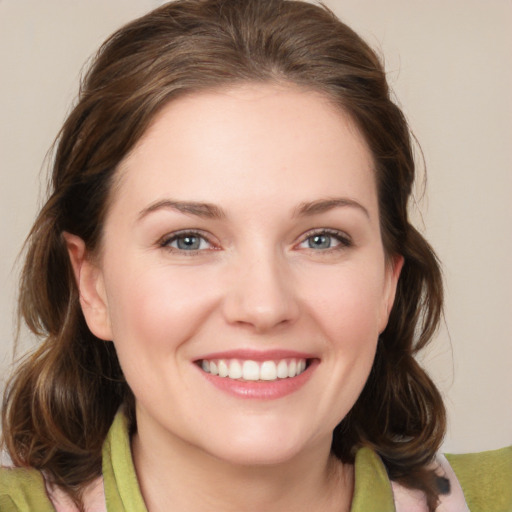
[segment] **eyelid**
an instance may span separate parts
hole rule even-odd
[[[334,238],[340,243],[337,246],[322,250],[310,249],[316,252],[327,252],[333,250],[338,250],[345,249],[352,246],[353,242],[352,237],[345,232],[340,230],[329,228],[315,228],[301,235],[300,239],[297,245],[299,246],[304,243],[313,236],[318,235],[326,235]]]
[[[174,252],[182,254],[188,254],[188,255],[211,250],[217,250],[218,246],[212,239],[211,235],[199,229],[181,229],[183,230],[174,231],[163,236],[157,241],[157,245],[162,248]],[[169,244],[181,237],[185,237],[188,235],[200,238],[206,241],[210,247],[206,249],[187,250],[171,247]]]
[[[168,233],[163,236],[157,241],[157,245],[162,248],[177,253],[190,255],[202,252],[215,250],[219,250],[219,245],[212,240],[213,237],[208,233],[199,229],[184,229]],[[315,228],[304,233],[300,236],[299,240],[295,245],[295,247],[299,246],[304,243],[310,238],[316,235],[326,235],[336,239],[340,244],[323,250],[309,249],[318,252],[326,252],[345,249],[353,245],[352,237],[345,232],[337,229],[329,228]],[[198,237],[206,241],[209,247],[205,249],[195,249],[187,250],[171,247],[170,244],[179,238],[188,236]]]

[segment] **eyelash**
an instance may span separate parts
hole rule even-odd
[[[200,253],[206,250],[214,250],[218,249],[202,231],[188,230],[175,232],[162,238],[158,243],[161,248],[190,256]],[[350,237],[344,233],[336,230],[328,229],[318,229],[304,234],[301,241],[297,246],[300,246],[316,236],[324,236],[335,239],[339,244],[328,248],[317,250],[312,247],[303,247],[314,252],[324,253],[342,250],[351,247],[353,243]],[[188,250],[177,247],[172,247],[171,244],[181,239],[188,238],[200,238],[200,243],[205,242],[211,246],[206,249],[202,248]]]
[[[188,230],[182,231],[175,232],[162,238],[157,244],[164,249],[168,250],[172,252],[177,252],[183,254],[192,255],[197,254],[204,251],[206,249],[194,249],[188,250],[177,247],[172,247],[170,244],[181,239],[190,238],[198,238],[213,247],[207,249],[209,250],[214,250],[217,248],[215,246],[209,239],[205,234],[200,231]]]
[[[316,252],[320,252],[324,253],[333,251],[337,251],[349,248],[353,245],[351,238],[346,234],[340,231],[331,229],[327,229],[319,229],[306,233],[302,239],[299,245],[306,243],[311,239],[316,236],[324,236],[335,239],[339,244],[333,247],[329,247],[321,250],[316,250],[311,247],[305,248]]]

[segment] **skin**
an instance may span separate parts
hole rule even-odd
[[[101,254],[89,255],[79,237],[65,235],[81,293],[81,304],[90,329],[100,338],[114,342],[125,376],[135,395],[138,430],[133,439],[134,460],[144,498],[150,511],[226,510],[348,510],[353,490],[352,468],[330,457],[332,430],[353,406],[371,370],[379,333],[385,328],[393,302],[402,258],[386,258],[381,238],[377,197],[371,153],[349,117],[318,94],[293,87],[258,84],[182,97],[166,106],[118,169],[118,180],[106,218]],[[275,349],[300,351],[314,356],[315,364],[304,386],[278,399],[246,399],[221,391],[207,380],[195,362],[204,355],[220,351],[243,349],[262,352]],[[211,217],[162,205],[164,200],[214,204],[224,215]],[[176,231],[199,230],[200,249],[190,252],[179,248]],[[324,246],[311,245],[313,235],[323,234]]]

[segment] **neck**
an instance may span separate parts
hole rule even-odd
[[[164,445],[155,436],[146,436],[140,431],[131,439],[134,462],[143,496],[149,512],[162,512],[170,510],[174,512],[189,512],[193,511],[212,512],[220,510],[227,512],[244,510],[248,512],[293,510],[297,512],[326,511],[349,511],[353,492],[353,471],[351,466],[343,464],[330,454],[330,442],[320,444],[290,460],[275,464],[264,465],[234,464],[216,457],[181,440],[175,440]]]

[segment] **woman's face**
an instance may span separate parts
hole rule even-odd
[[[162,443],[180,443],[234,463],[278,463],[323,446],[328,452],[333,429],[353,406],[367,379],[374,357],[378,335],[385,327],[393,300],[400,267],[399,257],[392,264],[386,261],[381,239],[377,196],[371,154],[351,120],[316,93],[285,86],[249,85],[217,92],[200,93],[179,99],[166,106],[118,170],[118,181],[106,219],[100,262],[84,261],[82,303],[91,330],[98,336],[114,342],[125,376],[136,398],[138,432]]]

